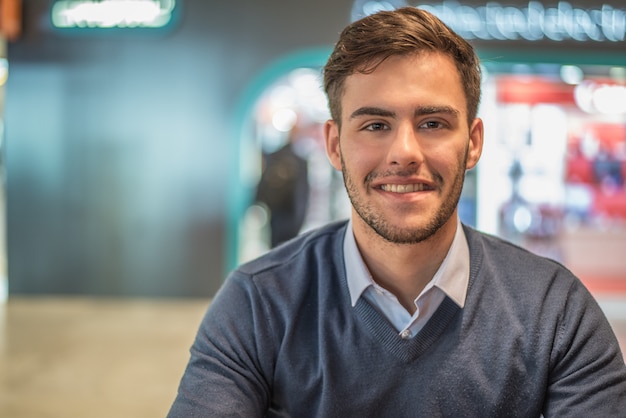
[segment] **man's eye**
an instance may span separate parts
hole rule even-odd
[[[366,126],[365,129],[371,131],[376,131],[383,130],[387,128],[385,124],[381,123],[373,123]]]
[[[437,121],[427,121],[420,125],[419,127],[423,129],[435,129],[442,128],[443,126],[443,124],[441,122]]]

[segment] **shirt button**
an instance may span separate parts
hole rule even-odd
[[[406,329],[402,331],[400,335],[402,339],[407,339],[411,338],[412,334],[410,330]]]

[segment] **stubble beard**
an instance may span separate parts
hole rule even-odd
[[[398,227],[391,225],[380,211],[378,211],[370,205],[359,191],[350,173],[347,169],[342,154],[341,158],[342,173],[347,194],[356,213],[375,233],[390,243],[401,244],[417,244],[430,238],[445,225],[455,212],[460,199],[465,177],[465,169],[469,151],[466,150],[464,157],[460,159],[450,192],[443,198],[443,202],[436,212],[423,226],[410,227]],[[367,194],[369,189],[369,184],[376,175],[372,173],[363,182]],[[439,192],[442,193],[445,179],[436,174]]]

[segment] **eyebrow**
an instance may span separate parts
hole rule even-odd
[[[443,105],[445,106],[420,106],[415,109],[414,114],[415,117],[434,114],[447,114],[456,117],[460,115],[459,111],[453,107]],[[349,119],[354,119],[360,116],[368,116],[393,117],[397,116],[395,112],[381,108],[375,107],[360,107],[351,114]]]
[[[441,114],[441,113],[450,115],[456,117],[460,115],[460,111],[450,106],[443,106],[422,106],[415,109],[414,116],[420,116],[434,114]]]
[[[349,119],[354,119],[360,116],[373,116],[390,117],[394,117],[396,116],[395,112],[380,108],[376,107],[361,107],[356,110],[351,114]]]

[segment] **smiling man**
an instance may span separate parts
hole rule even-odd
[[[379,63],[373,72],[352,74],[344,80],[340,114],[326,124],[327,149],[333,166],[342,172],[353,209],[352,230],[369,273],[377,284],[393,293],[407,311],[412,314],[416,311],[416,298],[433,277],[447,254],[458,227],[457,205],[461,194],[465,172],[477,164],[482,147],[483,135],[482,120],[469,116],[462,81],[452,58],[440,52],[426,50],[390,57]],[[329,69],[327,83],[335,82]]]
[[[323,72],[332,118],[324,127],[330,164],[342,172],[352,207],[352,218],[302,235],[232,272],[209,308],[191,350],[191,358],[170,413],[171,417],[209,416],[376,417],[433,416],[493,417],[582,416],[619,417],[626,411],[626,368],[616,339],[599,307],[578,279],[563,266],[461,224],[456,211],[466,171],[477,165],[483,146],[483,122],[476,117],[480,95],[480,64],[471,46],[431,14],[413,7],[381,12],[351,24],[343,32]]]

